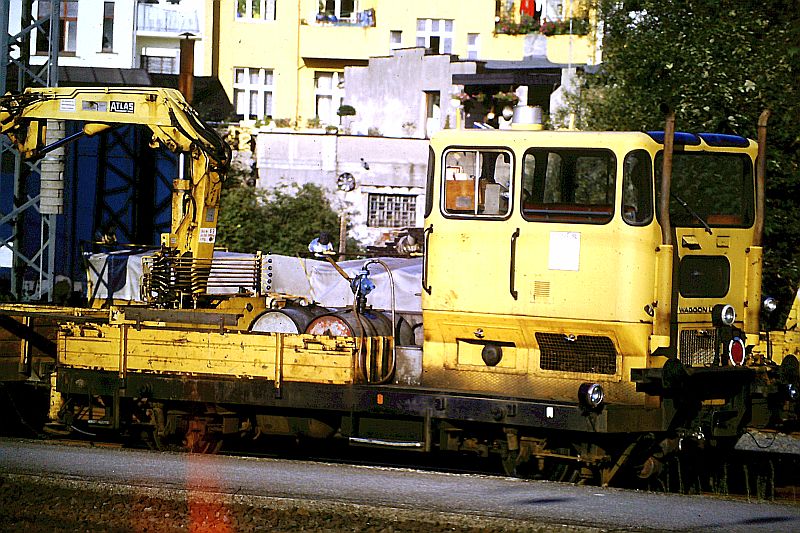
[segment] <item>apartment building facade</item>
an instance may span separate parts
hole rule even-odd
[[[12,36],[20,33],[22,27],[46,18],[55,5],[58,11],[59,27],[58,63],[60,67],[86,67],[104,69],[139,69],[158,74],[178,74],[180,41],[188,39],[195,43],[195,53],[203,54],[206,35],[206,0],[61,0],[55,3],[50,0],[24,0],[10,2],[9,31]],[[48,39],[49,22],[44,22],[43,28],[34,28],[30,34],[29,47],[30,63],[35,66],[45,63],[49,54]],[[210,73],[210,66],[200,57],[195,63],[194,74],[199,76]],[[22,51],[16,46],[11,52],[17,58]],[[28,8],[30,19],[24,20]]]
[[[339,108],[344,102],[345,68],[366,65],[370,57],[390,55],[397,48],[423,47],[434,53],[452,55],[464,59],[487,61],[522,61],[530,52],[530,38],[520,30],[521,13],[518,2],[479,0],[446,1],[412,0],[401,2],[385,0],[300,0],[293,2],[274,0],[208,0],[212,27],[206,29],[213,37],[204,41],[206,61],[210,60],[211,74],[218,77],[234,105],[236,119],[262,121],[267,117],[297,127],[340,124]],[[528,2],[541,5],[535,13],[537,20],[564,20],[569,17],[588,16],[588,0]],[[572,35],[569,40],[554,39],[551,52],[562,61],[587,62],[586,51],[593,48],[588,39]],[[506,19],[516,24],[515,31],[505,31],[498,24]]]

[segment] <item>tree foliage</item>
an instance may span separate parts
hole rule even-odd
[[[217,244],[232,251],[252,253],[260,250],[266,253],[292,255],[307,252],[308,243],[324,231],[330,234],[335,241],[339,231],[339,215],[334,211],[321,188],[312,184],[267,190],[254,188],[241,183],[231,176],[232,185],[223,190],[218,226]],[[348,252],[354,249],[354,242],[348,241]]]
[[[736,0],[690,0],[679,2],[643,0],[625,2],[601,0],[600,10],[605,26],[602,69],[598,74],[584,77],[584,86],[576,106],[583,128],[603,130],[642,130],[663,129],[663,116],[659,110],[661,104],[669,104],[676,111],[676,128],[686,131],[733,133],[755,138],[758,116],[765,107],[772,111],[768,131],[764,293],[777,294],[785,302],[791,302],[800,280],[800,156],[800,6],[797,0],[766,0],[759,2]]]

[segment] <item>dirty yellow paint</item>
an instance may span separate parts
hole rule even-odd
[[[136,328],[124,325],[85,326],[73,325],[63,327],[59,335],[59,364],[66,367],[104,370],[119,373],[122,378],[129,373],[151,373],[185,375],[208,375],[250,378],[266,378],[277,382],[298,381],[314,383],[348,384],[357,382],[356,361],[360,343],[358,338],[326,337],[321,336],[269,333],[195,331],[163,328]],[[373,343],[363,343],[368,351]]]

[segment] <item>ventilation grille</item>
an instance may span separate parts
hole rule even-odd
[[[534,302],[539,303],[550,303],[550,281],[534,281],[533,286],[533,298]]]
[[[715,352],[718,341],[715,328],[705,328],[703,329],[684,329],[680,331],[679,340],[679,359],[684,365],[691,366],[712,365],[715,357]]]
[[[612,341],[608,337],[580,335],[576,337],[562,334],[544,333],[537,332],[535,336],[540,348],[541,356],[540,365],[541,369],[559,371],[583,373],[616,374],[616,367],[617,355]]]

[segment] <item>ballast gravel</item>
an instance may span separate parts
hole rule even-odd
[[[402,509],[244,495],[233,495],[192,490],[179,490],[93,482],[27,475],[10,475],[0,475],[0,531],[18,531],[28,533],[61,532],[223,532],[227,533],[255,531],[284,532],[304,531],[390,533],[398,532],[421,533],[455,532],[476,533],[503,532],[598,532],[602,529],[567,525],[522,523],[508,519],[441,513],[418,512]]]

